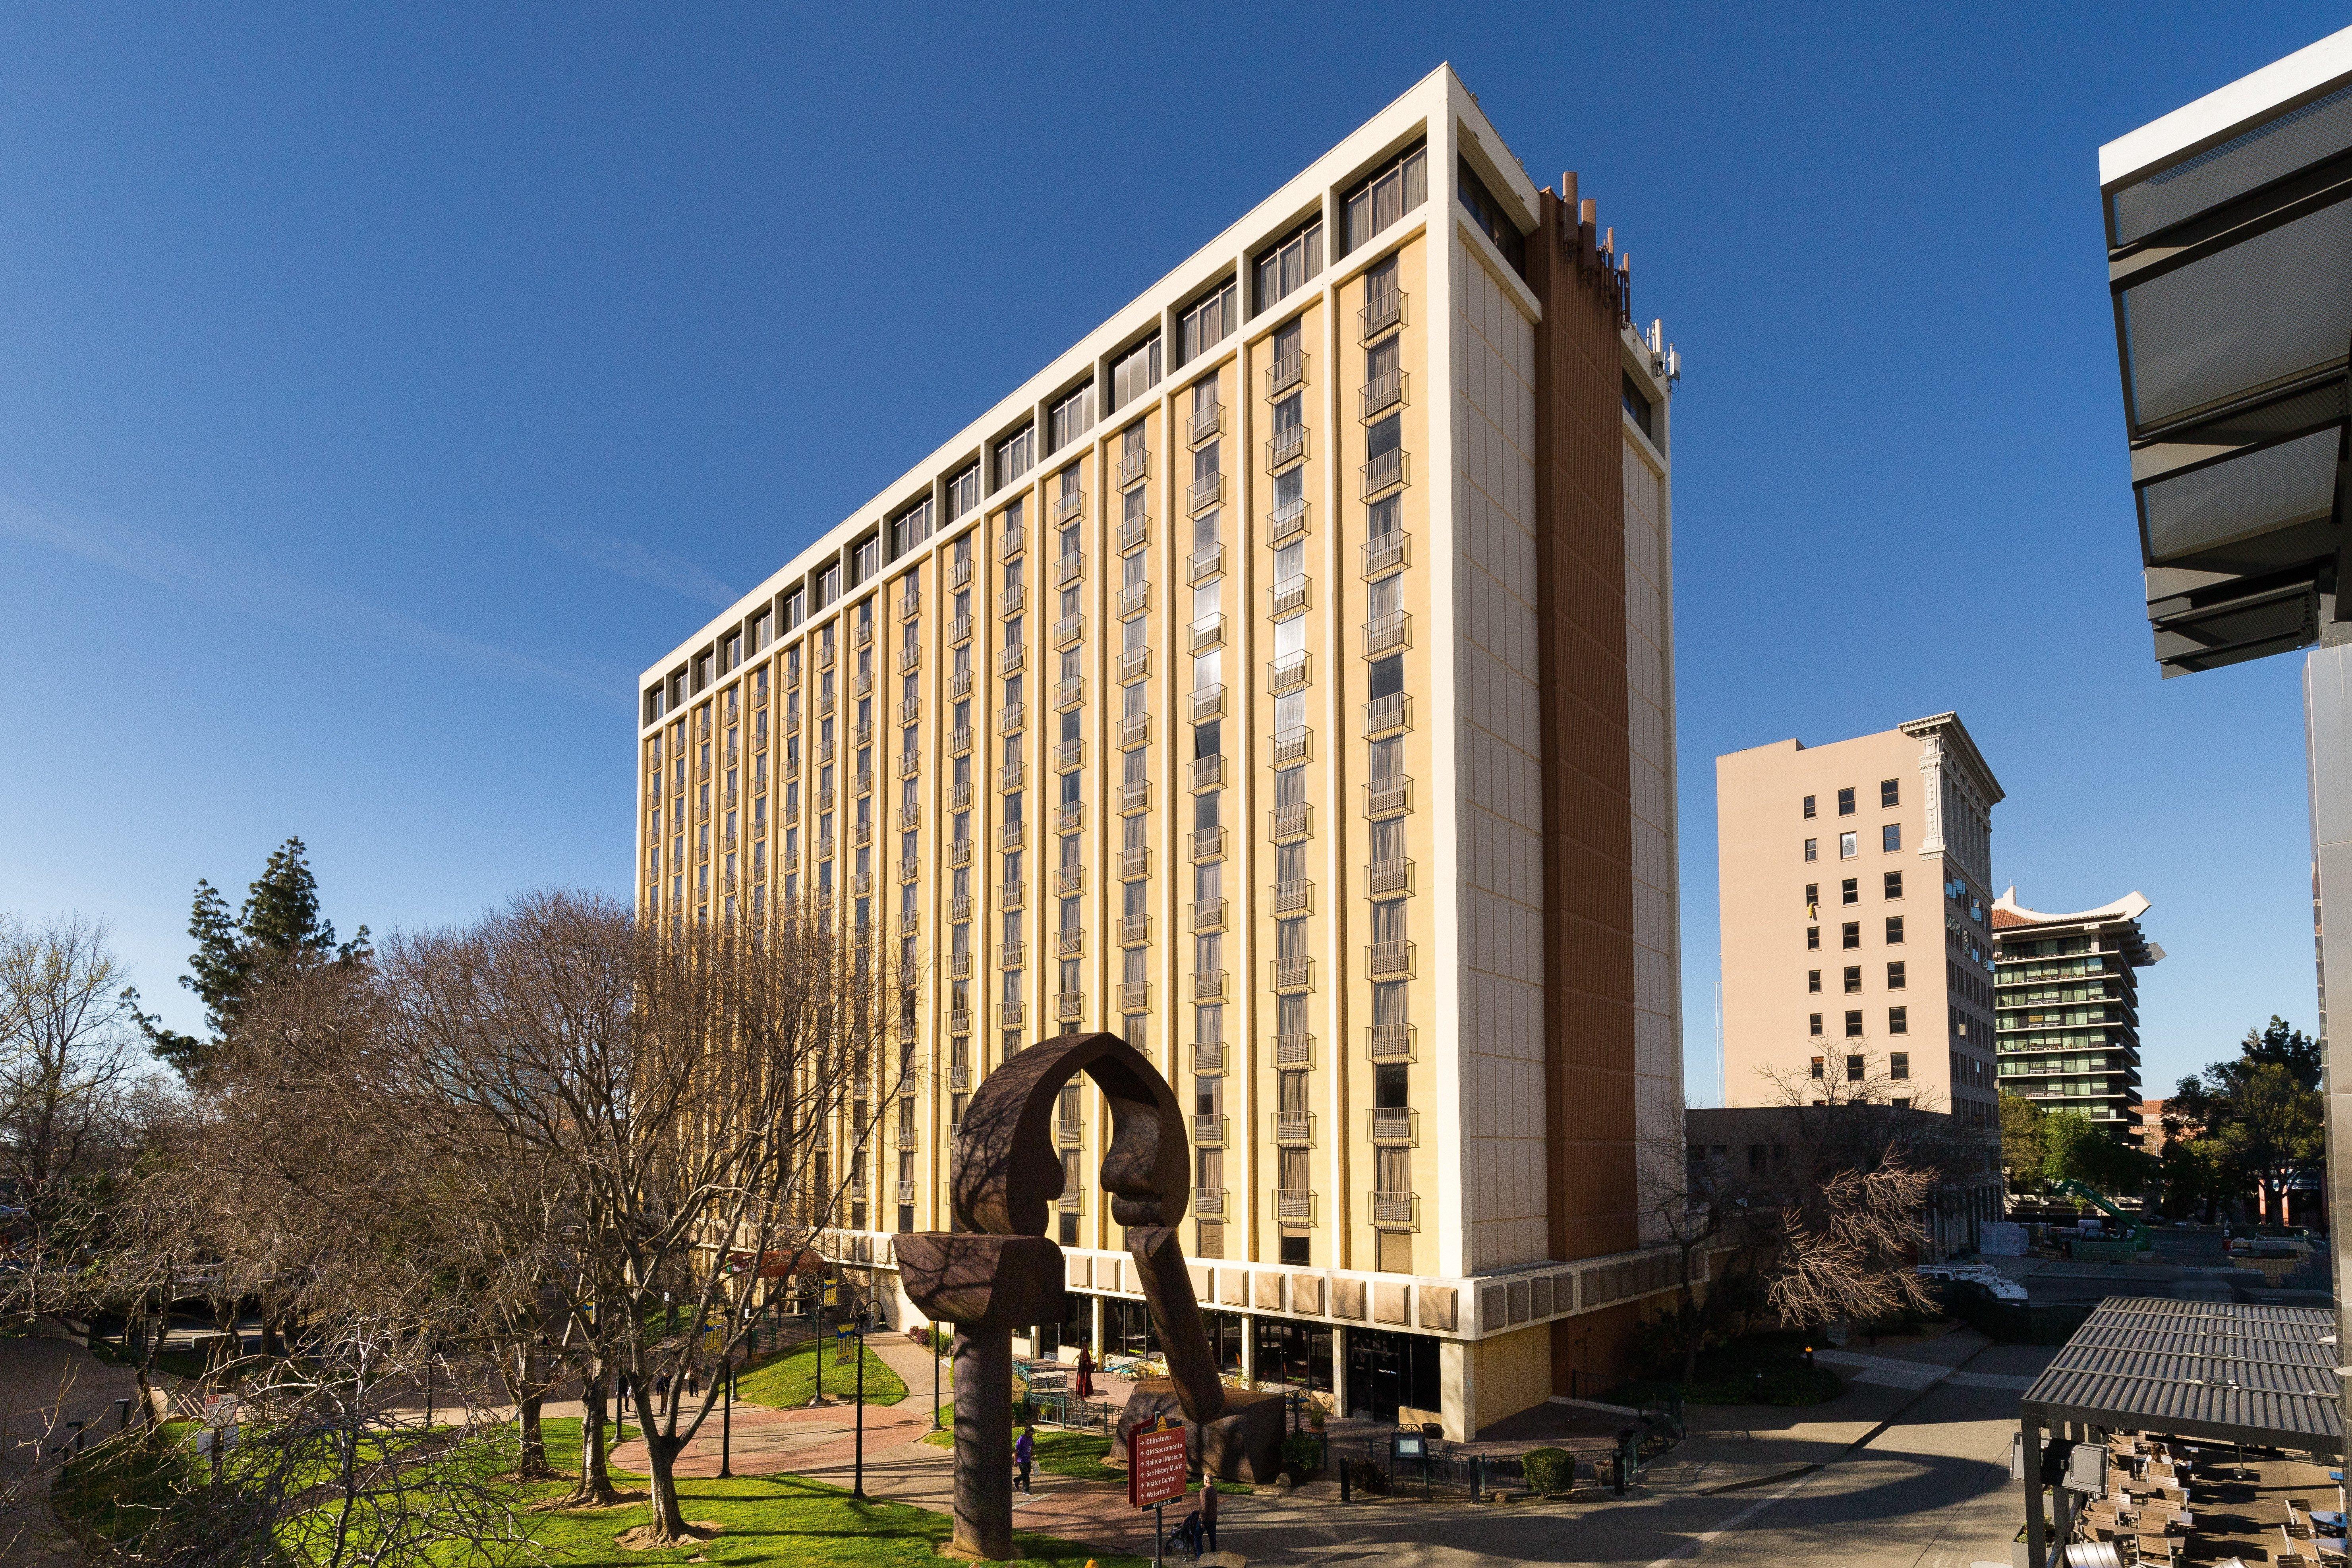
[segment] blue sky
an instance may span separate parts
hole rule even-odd
[[[2158,1090],[2273,1012],[2315,1017],[2297,659],[2159,683],[2143,622],[2095,193],[2096,145],[2341,26],[2336,6],[2225,6],[1096,8],[17,7],[0,16],[0,700],[12,763],[0,777],[0,908],[104,913],[147,996],[184,1027],[187,898],[199,875],[240,891],[280,838],[302,835],[342,927],[457,920],[531,884],[627,887],[633,674],[1435,65],[1451,59],[1540,184],[1572,167],[1634,261],[1636,314],[1664,316],[1687,371],[1675,412],[1687,1046],[1695,1101],[1714,1092],[1713,756],[1790,735],[1819,742],[1957,708],[2010,792],[1996,816],[1996,874],[2038,908],[2081,908],[2139,888],[2169,959],[2142,980],[2148,1082]]]

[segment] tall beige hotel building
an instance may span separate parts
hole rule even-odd
[[[1723,1099],[1729,1107],[1882,1099],[1951,1114],[1974,1126],[1998,1127],[1990,813],[2004,793],[1958,715],[1948,711],[1858,738],[1809,747],[1793,739],[1717,757]]]
[[[919,1320],[894,1283],[892,1236],[947,1226],[946,1152],[969,1093],[1023,1047],[1066,1030],[1114,1030],[1149,1054],[1190,1107],[1195,1189],[1183,1239],[1228,1373],[1378,1417],[1427,1410],[1458,1437],[1553,1396],[1591,1397],[1618,1376],[1631,1329],[1681,1283],[1643,1222],[1640,1151],[1674,1142],[1681,1114],[1669,499],[1671,349],[1631,324],[1629,274],[1573,182],[1538,191],[1457,77],[1442,67],[645,671],[639,700],[637,900],[649,919],[814,901],[901,944],[919,977],[909,1091],[855,1148],[836,1254],[871,1276],[895,1321]],[[1068,1316],[1035,1334],[1037,1352],[1148,1351],[1150,1321],[1093,1177],[1106,1125],[1092,1087],[1071,1088],[1055,1128],[1070,1176],[1055,1217],[1069,1271]]]

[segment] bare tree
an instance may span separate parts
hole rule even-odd
[[[124,1168],[141,1141],[145,1110],[163,1091],[142,1068],[144,1059],[135,994],[126,984],[126,972],[110,950],[105,925],[79,916],[59,917],[39,926],[0,913],[0,1175],[19,1212],[15,1238],[16,1305],[32,1311],[56,1310],[72,1302],[75,1275],[107,1202],[106,1184]]]
[[[866,931],[845,928],[811,908],[724,923],[641,929],[622,907],[585,895],[530,895],[466,931],[394,938],[383,963],[415,1123],[489,1165],[562,1172],[545,1207],[544,1266],[530,1280],[587,1390],[583,1500],[613,1500],[602,1475],[602,1401],[615,1373],[625,1373],[635,1424],[647,1447],[655,1539],[676,1542],[692,1534],[677,1506],[674,1462],[715,1407],[717,1379],[694,1401],[681,1396],[688,1372],[733,1355],[749,1338],[762,1261],[801,1256],[835,1220],[845,1189],[862,1175],[863,1143],[908,1068],[885,1056],[899,1012],[900,966]],[[683,1328],[667,1332],[666,1307],[675,1305]]]

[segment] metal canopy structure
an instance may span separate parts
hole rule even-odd
[[[2312,646],[2352,641],[2352,594],[2338,592],[2352,563],[2345,505],[2352,465],[2347,364],[2352,364],[2352,29],[2344,30],[2101,148],[2101,178],[2115,316],[2150,622],[2159,663],[2167,678]]]
[[[2092,1314],[2021,1398],[2024,1422],[2048,1428],[2063,1424],[2163,1434],[2221,1443],[2343,1453],[2345,1432],[2334,1313],[2328,1310],[2110,1297]]]

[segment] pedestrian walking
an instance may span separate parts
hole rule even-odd
[[[1034,1422],[1025,1423],[1014,1445],[1014,1458],[1018,1467],[1017,1486],[1025,1494],[1032,1493],[1032,1468],[1034,1454]]]
[[[1204,1472],[1199,1510],[1205,1550],[1211,1552],[1217,1552],[1218,1490],[1215,1478]]]
[[[700,1379],[698,1365],[689,1365],[684,1375],[684,1387],[685,1394],[688,1399],[698,1398]]]
[[[1076,1391],[1078,1397],[1088,1400],[1094,1397],[1093,1373],[1095,1365],[1088,1348],[1082,1344],[1079,1349],[1075,1365],[1076,1374]]]

